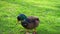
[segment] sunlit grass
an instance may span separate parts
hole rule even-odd
[[[25,33],[25,29],[24,29],[20,24],[16,25],[16,18],[18,14],[23,13],[27,15],[28,16],[32,16],[30,15],[34,16],[38,16],[40,20],[40,24],[37,28],[37,33],[40,34],[60,34],[60,0],[0,0],[0,34],[21,34]],[[21,29],[24,30],[23,32],[20,32]]]

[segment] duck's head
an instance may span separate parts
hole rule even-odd
[[[18,15],[17,20],[20,21],[21,21],[27,18],[27,16],[23,14],[19,14],[21,15]]]

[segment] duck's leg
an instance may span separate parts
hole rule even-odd
[[[36,29],[37,28],[34,28],[33,33],[33,34],[37,34]]]
[[[25,34],[30,34],[27,28]]]

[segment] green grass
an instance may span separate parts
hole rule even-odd
[[[16,25],[16,19],[17,15],[20,15],[18,14],[23,13],[27,15],[28,16],[32,16],[30,15],[34,16],[32,15],[37,16],[38,16],[40,20],[40,24],[37,28],[37,33],[40,34],[60,34],[60,0],[0,0],[0,34],[24,34],[25,31],[25,30],[20,24]],[[24,30],[24,32],[20,32],[21,29]]]

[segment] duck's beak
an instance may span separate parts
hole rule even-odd
[[[21,21],[16,20],[16,25],[19,24],[21,24]]]

